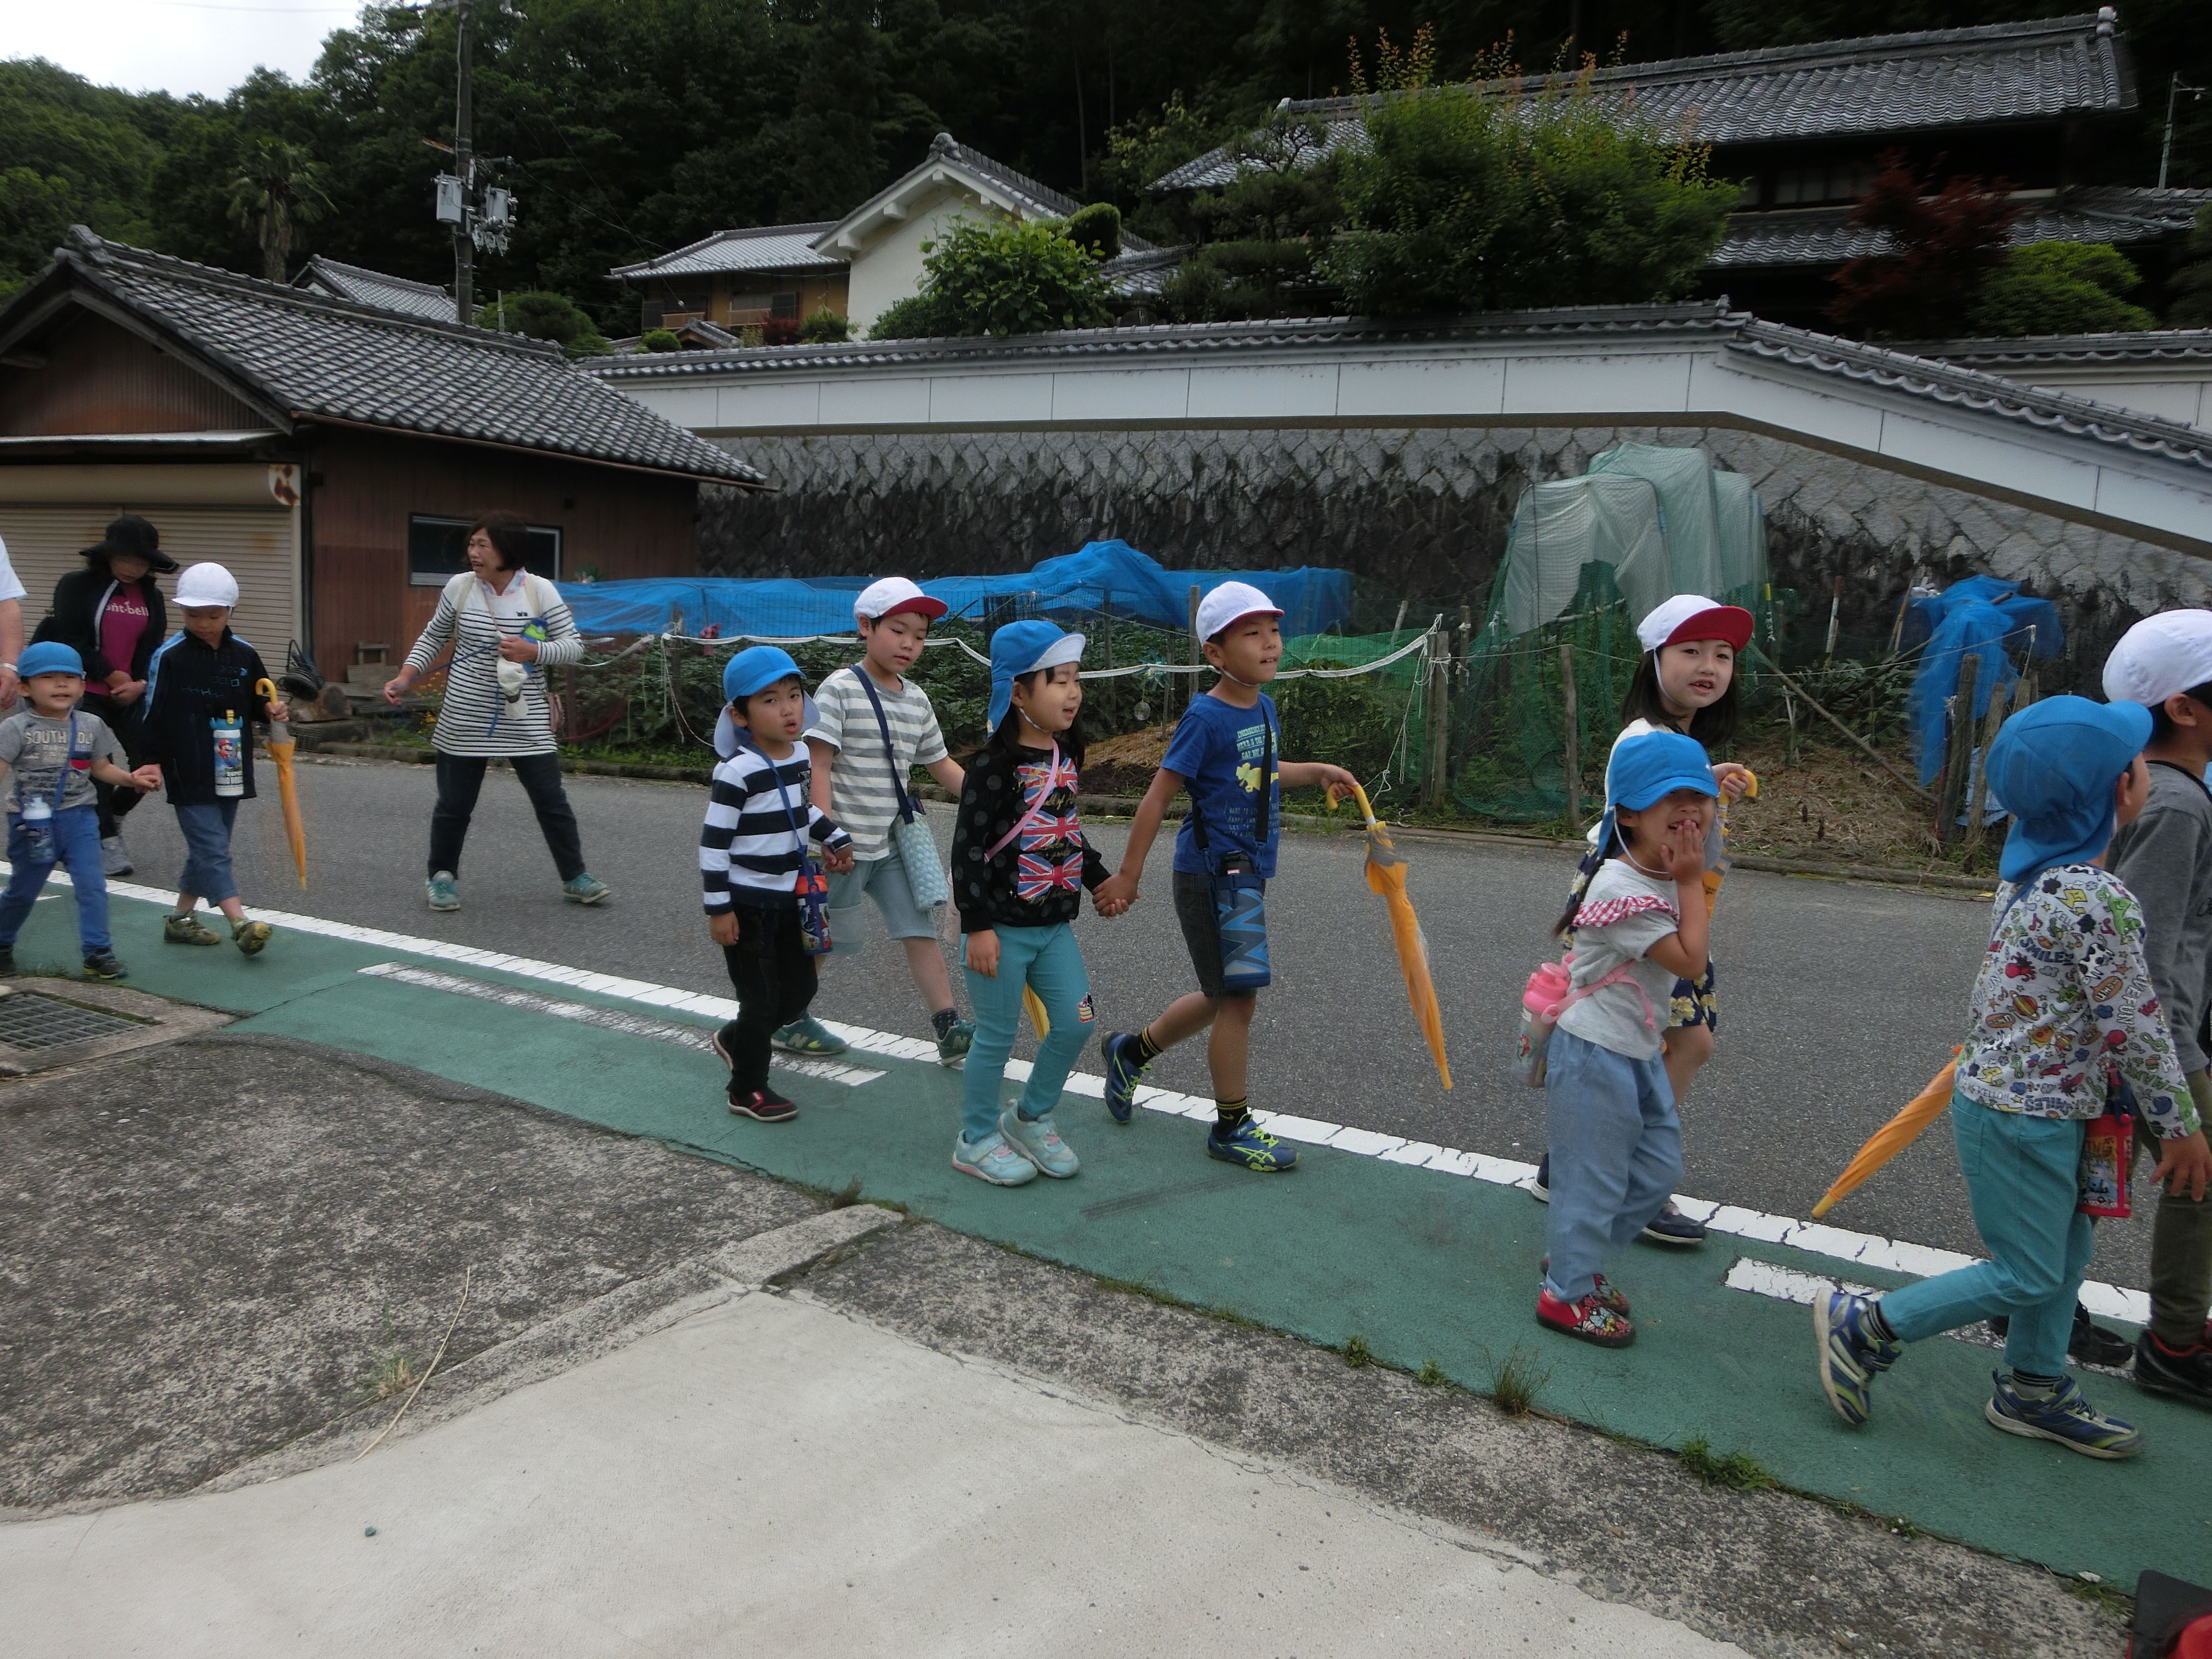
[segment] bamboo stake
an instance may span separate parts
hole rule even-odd
[[[1947,714],[1946,749],[1943,787],[1939,802],[1938,840],[1948,842],[1960,839],[1957,821],[1967,785],[1971,762],[1970,750],[1975,722],[1974,706],[1980,663],[1978,655],[1969,650],[1961,653],[1955,693]]]
[[[1563,641],[1559,647],[1564,704],[1564,761],[1566,815],[1570,831],[1578,836],[1582,831],[1580,788],[1581,770],[1578,721],[1577,695],[1571,644]]]
[[[1970,796],[1967,805],[1966,842],[1970,854],[1978,848],[1984,834],[1984,815],[1987,793],[1986,774],[1989,753],[2005,716],[2006,704],[2013,689],[2000,684],[1992,693],[1982,726],[1978,751],[1970,769],[1968,782]]]

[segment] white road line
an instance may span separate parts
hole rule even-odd
[[[543,996],[535,992],[394,963],[381,963],[363,967],[359,973],[452,994],[458,994],[712,1053],[712,1036],[706,1029],[632,1015],[618,1010]],[[854,1086],[885,1077],[885,1072],[777,1054],[771,1060],[777,1068]]]
[[[1722,1282],[1729,1288],[1809,1306],[1821,1291],[1835,1289],[1862,1295],[1879,1294],[1876,1287],[1796,1270],[1753,1258],[1738,1257]],[[2149,1298],[2145,1291],[2085,1282],[2081,1300],[2091,1313],[2147,1326],[2150,1316]]]
[[[595,992],[612,998],[726,1020],[738,1015],[735,1000],[449,943],[296,914],[257,908],[255,915],[279,927]],[[1970,1264],[1980,1257],[1677,1194],[1679,1207],[1713,1231],[1781,1243],[1879,1269],[1925,1278]],[[1252,1115],[1261,1126],[1281,1138],[1507,1186],[1528,1187],[1537,1170],[1530,1164],[1413,1141],[1371,1151],[1374,1132],[1257,1109]],[[853,1025],[823,1022],[859,1051],[896,1058],[934,1061],[934,1043]],[[2146,1293],[2097,1281],[2086,1281],[2081,1297],[2092,1312],[2141,1324],[2148,1318]],[[1203,1121],[1215,1115],[1212,1101],[1145,1085],[1137,1090],[1136,1104],[1145,1109]],[[111,893],[166,905],[172,900],[168,890],[111,880]],[[1069,1075],[1067,1088],[1094,1097],[1103,1097],[1103,1078],[1079,1073]],[[1014,1059],[1006,1069],[1008,1078],[1025,1082],[1030,1063]],[[50,879],[66,884],[66,874],[58,870]]]

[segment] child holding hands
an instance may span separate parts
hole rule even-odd
[[[1600,1272],[1604,1261],[1638,1235],[1665,1206],[1681,1170],[1680,1128],[1663,1046],[1663,1017],[1677,979],[1702,980],[1707,965],[1708,920],[1705,901],[1705,847],[1716,811],[1717,787],[1703,748],[1688,736],[1660,730],[1623,737],[1607,767],[1607,801],[1597,845],[1605,860],[1556,930],[1574,934],[1570,997],[1549,1043],[1547,1080],[1551,1186],[1548,1249],[1536,1312],[1540,1324],[1605,1347],[1624,1347],[1634,1339],[1628,1301]]]
[[[1085,970],[1072,928],[1085,887],[1103,916],[1127,908],[1100,893],[1108,872],[1075,817],[1078,776],[1085,747],[1078,720],[1082,698],[1078,667],[1085,640],[1039,619],[1004,624],[992,635],[991,737],[966,770],[952,840],[952,887],[966,942],[966,971],[976,1029],[964,1073],[963,1126],[951,1157],[954,1168],[996,1186],[1021,1185],[1042,1174],[1064,1179],[1078,1173],[1079,1159],[1059,1136],[1052,1115],[1070,1069],[1095,1020]],[[1018,1105],[1000,1110],[1000,1081],[1018,1031],[1024,987],[1036,994],[1048,1025]]]
[[[2008,1319],[2004,1361],[1984,1415],[1995,1428],[2108,1460],[2136,1455],[2142,1439],[2132,1425],[2094,1410],[2064,1368],[2079,1289],[2094,1247],[2091,1218],[2081,1207],[2085,1122],[2104,1113],[2112,1067],[2132,1087],[2143,1128],[2162,1143],[2155,1179],[2201,1196],[2212,1159],[2144,959],[2144,918],[2133,894],[2103,863],[2115,830],[2136,818],[2152,787],[2142,753],[2154,725],[2142,703],[2100,704],[2066,695],[2034,704],[2008,719],[1988,750],[1987,785],[2015,816],[2001,857],[1992,937],[1975,984],[1949,1113],[1978,1230],[1990,1258],[1875,1297],[1826,1290],[1813,1303],[1820,1381],[1832,1406],[1848,1425],[1868,1421],[1873,1377],[1900,1359],[1905,1345],[2000,1315]]]
[[[769,1086],[769,1048],[774,1032],[804,1017],[817,991],[817,969],[803,929],[799,884],[810,837],[825,846],[824,863],[834,872],[851,868],[850,837],[810,800],[808,754],[799,740],[813,714],[797,665],[781,647],[757,646],[736,653],[724,668],[723,684],[727,702],[715,734],[718,764],[700,839],[700,861],[710,938],[721,947],[741,1012],[716,1032],[712,1045],[731,1070],[726,1094],[730,1112],[769,1123],[794,1119],[797,1106]]]
[[[94,782],[143,791],[160,787],[160,772],[149,766],[128,773],[115,763],[122,752],[118,739],[99,716],[77,708],[84,690],[83,662],[74,647],[55,641],[41,641],[22,651],[18,665],[25,705],[0,723],[0,776],[12,782],[7,848],[12,872],[0,902],[0,975],[15,974],[13,945],[56,863],[66,865],[74,886],[84,974],[88,979],[115,980],[127,976],[112,949]]]

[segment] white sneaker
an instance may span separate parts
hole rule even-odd
[[[1070,1178],[1078,1173],[1080,1162],[1058,1134],[1051,1113],[1034,1121],[1022,1119],[1018,1108],[1009,1107],[1002,1112],[999,1123],[1000,1133],[1017,1152],[1046,1176],[1056,1178]]]
[[[102,872],[106,877],[119,878],[133,873],[135,866],[128,850],[118,834],[101,838],[100,844]]]
[[[957,1137],[951,1160],[954,1168],[996,1186],[1018,1186],[1035,1179],[1039,1168],[1015,1151],[1002,1133],[994,1131],[979,1143],[969,1143],[963,1135]]]

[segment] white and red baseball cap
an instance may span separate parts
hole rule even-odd
[[[1197,614],[1197,633],[1201,641],[1211,641],[1237,621],[1254,615],[1281,616],[1284,612],[1263,592],[1249,583],[1234,580],[1223,582],[1201,598]]]
[[[878,580],[860,592],[854,603],[854,617],[878,620],[900,613],[914,613],[933,620],[944,617],[950,608],[944,601],[927,596],[914,581],[899,576]]]
[[[1646,615],[1636,629],[1644,651],[1656,651],[1669,644],[1690,641],[1715,640],[1726,642],[1740,652],[1748,644],[1756,623],[1751,612],[1741,607],[1720,605],[1704,596],[1684,593],[1668,599]]]

